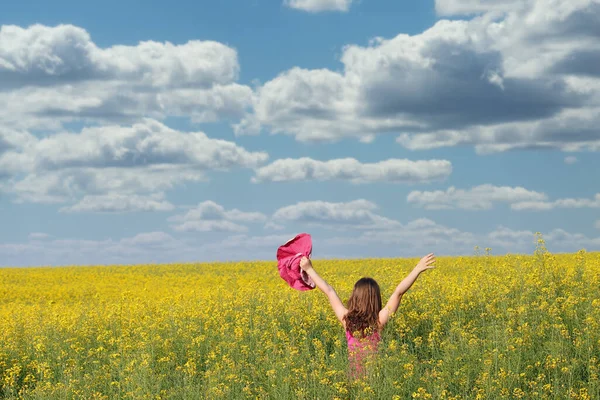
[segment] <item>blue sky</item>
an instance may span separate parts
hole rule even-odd
[[[274,259],[276,248],[299,231],[313,234],[315,257],[415,257],[432,251],[440,255],[472,254],[475,246],[490,247],[495,254],[533,252],[535,231],[544,233],[550,251],[600,250],[599,150],[600,146],[600,2],[596,0],[444,0],[415,2],[383,0],[263,0],[206,2],[110,2],[94,5],[71,1],[33,1],[13,2],[0,6],[0,138],[0,265],[10,266]]]

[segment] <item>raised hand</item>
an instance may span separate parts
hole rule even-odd
[[[300,268],[305,271],[307,271],[312,268],[312,264],[310,260],[306,257],[303,256],[300,261]]]
[[[419,271],[423,271],[429,269],[435,268],[435,265],[433,265],[435,262],[435,256],[432,252],[422,258],[419,262],[415,268],[419,270]]]

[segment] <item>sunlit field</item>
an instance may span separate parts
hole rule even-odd
[[[358,381],[348,380],[346,338],[324,295],[317,290],[302,293],[292,289],[278,276],[276,261],[224,263],[43,268],[0,268],[0,397],[35,399],[134,399],[241,399],[245,398],[284,399],[414,399],[600,399],[600,253],[581,253],[564,255],[549,254],[541,241],[535,254],[524,256],[494,256],[485,253],[468,257],[438,257],[437,268],[424,272],[405,296],[396,314],[384,330],[378,359],[368,367],[369,375]],[[374,277],[380,284],[384,301],[419,259],[318,260],[313,261],[314,268],[334,287],[345,302],[355,281],[364,275]]]

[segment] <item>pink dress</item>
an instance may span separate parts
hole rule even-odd
[[[364,364],[369,358],[377,353],[378,345],[379,341],[381,340],[379,332],[375,332],[371,335],[367,337],[358,339],[352,336],[351,332],[346,329],[346,336],[348,344],[348,352],[350,367],[350,373],[353,378],[357,378],[365,374]]]

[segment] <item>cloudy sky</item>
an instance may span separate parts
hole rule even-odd
[[[131,2],[109,0],[98,2],[27,0],[0,5],[0,266],[274,259],[277,246],[301,231],[313,234],[314,258],[411,257],[433,252],[439,255],[474,254],[474,246],[490,247],[494,254],[533,252],[535,231],[543,233],[552,252],[600,249],[600,0],[250,0]]]

